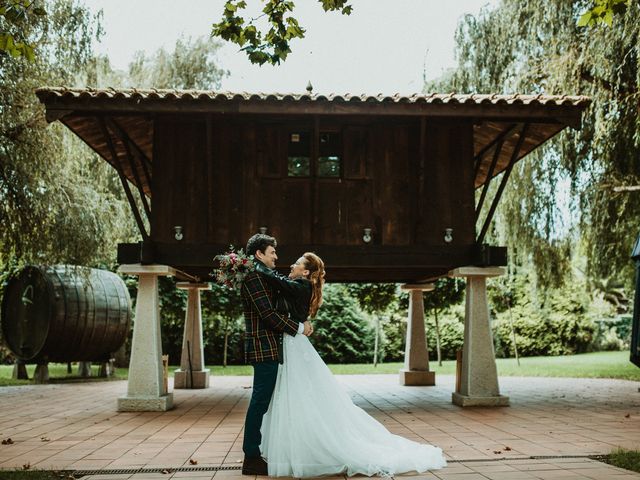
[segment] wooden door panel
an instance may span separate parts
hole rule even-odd
[[[346,244],[351,245],[365,245],[363,238],[364,228],[368,228],[375,229],[375,221],[373,215],[372,182],[365,180],[346,180],[343,185],[345,193],[344,198],[344,206],[342,210],[342,214],[345,225],[346,235]]]
[[[207,215],[203,203],[207,191],[206,128],[204,121],[189,121],[166,119],[156,120],[155,127],[153,185],[152,238],[157,241],[176,242],[175,237],[174,226],[182,226],[184,238],[180,242],[191,243],[205,242],[207,238]]]
[[[316,180],[314,209],[315,211],[313,229],[313,237],[314,243],[321,244],[343,244],[346,240],[346,226],[343,215],[344,201],[344,197],[345,191],[342,182],[333,180]]]

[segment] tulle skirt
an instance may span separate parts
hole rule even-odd
[[[268,410],[263,419],[261,430],[262,434],[261,450],[268,463],[269,476],[310,477],[345,473],[349,475],[361,474],[369,476],[376,475],[388,476],[406,472],[423,472],[444,467],[446,463],[441,449],[430,445],[417,443],[391,433],[380,423],[354,404],[330,371],[306,336],[302,335],[291,336],[284,335],[284,364],[280,365],[275,390]]]

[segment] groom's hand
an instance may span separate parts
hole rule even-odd
[[[314,331],[313,326],[312,327],[310,320],[309,322],[308,320],[304,322],[304,329],[303,334],[306,336],[310,336],[313,332]]]

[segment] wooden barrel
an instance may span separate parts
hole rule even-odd
[[[129,330],[131,318],[131,300],[125,284],[120,277],[109,271],[73,266],[60,265],[56,266],[27,266],[11,278],[6,286],[1,308],[1,327],[6,344],[18,359],[32,363],[43,362],[104,361],[124,343]]]

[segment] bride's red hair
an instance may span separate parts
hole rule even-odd
[[[308,278],[312,285],[312,293],[309,311],[309,316],[313,318],[316,314],[322,303],[322,291],[325,280],[325,272],[324,263],[322,259],[314,253],[310,252],[306,252],[302,255],[305,260],[305,269],[309,270],[309,276]]]

